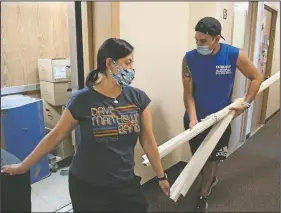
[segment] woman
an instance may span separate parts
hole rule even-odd
[[[148,107],[150,100],[143,91],[129,86],[134,78],[135,72],[133,68],[133,47],[124,40],[111,38],[105,41],[99,49],[97,57],[98,68],[88,74],[86,81],[87,87],[75,93],[70,99],[57,125],[39,144],[35,149],[22,163],[2,168],[2,172],[12,175],[24,173],[62,141],[63,138],[79,124],[81,135],[81,142],[78,146],[69,172],[69,190],[74,212],[118,211],[122,212],[131,211],[146,212],[148,206],[141,189],[140,180],[134,173],[134,149],[139,136],[140,142],[154,169],[158,178],[159,185],[167,197],[169,193],[169,184],[165,177],[161,164],[156,142],[153,134],[151,114]]]

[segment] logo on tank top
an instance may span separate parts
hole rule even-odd
[[[216,66],[216,75],[227,75],[232,74],[231,65],[220,65]]]

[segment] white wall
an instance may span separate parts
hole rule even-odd
[[[229,44],[231,44],[232,36],[233,16],[233,9],[234,11],[233,5],[234,7],[233,2],[216,2],[216,18],[221,22],[222,28],[222,34],[225,39],[225,42]],[[223,19],[223,9],[226,9],[227,11],[227,18],[225,19]]]
[[[181,80],[181,63],[184,55],[188,48],[188,41],[191,36],[188,30],[189,22],[188,3],[182,2],[120,2],[120,38],[125,39],[131,43],[135,48],[135,62],[136,76],[133,85],[142,89],[148,94],[152,101],[150,106],[153,116],[154,130],[158,144],[159,145],[175,136],[183,131],[183,117],[184,111],[183,96],[183,92]],[[141,165],[141,156],[143,152],[139,144],[136,148],[136,173],[143,176],[143,183],[155,175],[151,168],[147,168]],[[163,159],[162,163],[166,169],[181,160],[181,148]]]
[[[248,7],[246,6],[244,2],[237,2],[232,6],[234,6],[233,11],[233,28],[230,30],[233,32],[232,39],[232,45],[243,49],[245,42],[245,35],[247,16]],[[232,132],[229,144],[229,153],[233,152],[238,146],[240,141],[241,129],[242,119],[242,115],[239,115],[232,123]],[[233,92],[233,100],[244,96],[245,92],[245,88],[246,80],[245,76],[237,69],[236,71],[235,82]]]
[[[279,15],[280,9],[280,2],[266,2],[267,5],[278,11],[277,21],[276,24],[276,28],[273,55],[273,60],[271,72],[271,75],[275,74],[276,72],[280,72],[280,13]],[[280,109],[280,81],[278,81],[278,82],[271,86],[269,90],[269,95],[267,109],[266,114],[266,118],[270,117],[272,115],[278,110]]]
[[[191,50],[195,48],[196,48],[195,35],[195,27],[198,22],[201,18],[208,17],[206,16],[215,17],[216,15],[216,3],[212,2],[189,2],[189,10],[187,11],[189,20],[189,22],[186,26],[188,27],[189,37],[185,39],[189,40],[188,41],[188,49],[186,50]]]
[[[246,29],[247,13],[248,9],[246,7],[245,9],[237,6],[235,6],[234,13],[233,27],[232,32],[233,30],[233,35],[232,44],[237,47],[242,48],[244,47],[245,33]]]

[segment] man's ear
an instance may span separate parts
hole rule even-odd
[[[221,36],[219,34],[218,37],[217,35],[215,39],[218,44],[221,38]]]

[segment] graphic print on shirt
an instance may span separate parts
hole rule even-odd
[[[220,66],[216,66],[216,75],[228,75],[232,73],[231,66],[232,65],[218,65]]]
[[[91,108],[92,121],[93,129],[93,133],[98,143],[99,142],[103,142],[118,141],[118,135],[126,135],[136,133],[136,134],[140,133],[140,123],[139,118],[138,107],[134,105],[129,105],[127,106],[123,106],[115,108],[111,106],[107,107],[103,107]]]

